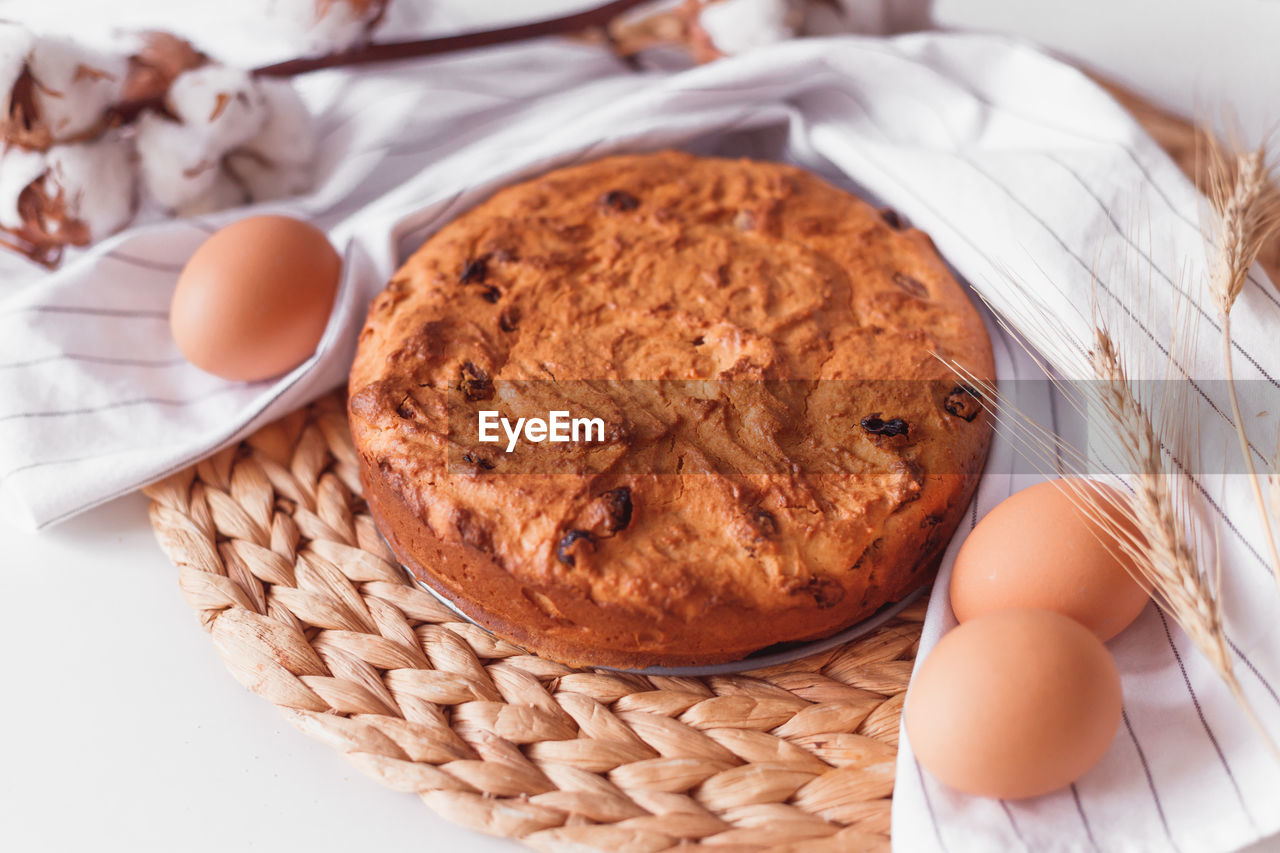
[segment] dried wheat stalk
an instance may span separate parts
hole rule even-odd
[[[1280,437],[1278,437],[1276,454],[1271,461],[1271,471],[1269,477],[1269,501],[1271,513],[1280,524]]]
[[[1212,134],[1201,132],[1208,159],[1208,197],[1218,218],[1208,230],[1214,257],[1210,278],[1212,296],[1221,315],[1228,316],[1242,290],[1250,269],[1267,243],[1280,229],[1280,190],[1273,179],[1266,148],[1262,147],[1249,152],[1229,155]]]
[[[1195,517],[1190,504],[1189,474],[1165,464],[1161,442],[1172,439],[1170,453],[1193,451],[1180,424],[1188,423],[1179,404],[1155,413],[1135,394],[1126,373],[1123,357],[1104,324],[1096,325],[1091,359],[1103,410],[1113,420],[1125,461],[1131,465],[1130,483],[1134,492],[1127,498],[1103,499],[1100,507],[1098,493],[1075,484],[1073,503],[1094,521],[1100,530],[1113,536],[1157,594],[1157,601],[1188,635],[1217,672],[1278,759],[1280,748],[1261,724],[1238,681],[1228,649],[1220,599],[1221,565],[1216,553],[1212,571],[1208,570],[1194,534]],[[1135,538],[1119,519],[1127,519],[1141,535]],[[1173,394],[1169,402],[1181,399]]]
[[[1271,474],[1267,476],[1267,500],[1271,506],[1271,515],[1275,515],[1276,523],[1280,525],[1280,434],[1276,434],[1276,455],[1271,457]]]
[[[1208,155],[1208,195],[1217,219],[1208,230],[1211,265],[1209,279],[1210,292],[1221,322],[1224,367],[1233,422],[1259,514],[1274,575],[1280,585],[1280,555],[1270,521],[1267,504],[1251,454],[1235,387],[1231,343],[1231,314],[1252,267],[1267,242],[1280,231],[1280,192],[1272,180],[1265,147],[1228,157],[1212,134],[1202,133]],[[1276,507],[1273,494],[1273,510],[1280,519],[1280,507]],[[1273,465],[1272,492],[1276,491]]]
[[[1186,532],[1192,520],[1186,490],[1177,488],[1179,478],[1188,475],[1166,473],[1160,439],[1146,405],[1133,394],[1119,350],[1109,332],[1101,325],[1095,329],[1095,343],[1091,353],[1094,373],[1100,383],[1099,396],[1104,412],[1112,419],[1126,456],[1134,471],[1129,480],[1134,490],[1128,501],[1116,500],[1111,507],[1098,507],[1091,502],[1082,508],[1100,520],[1112,512],[1129,516],[1142,535],[1141,541],[1126,535],[1120,545],[1140,558],[1133,563],[1151,584],[1166,607],[1233,689],[1238,690],[1225,640],[1216,572],[1202,571],[1196,540]]]

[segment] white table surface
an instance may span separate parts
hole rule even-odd
[[[144,497],[133,494],[39,535],[0,525],[4,555],[0,570],[0,647],[3,663],[0,720],[0,849],[11,851],[451,850],[494,851],[519,849],[512,843],[472,833],[437,817],[413,795],[389,791],[356,770],[329,747],[293,729],[270,704],[245,690],[228,673],[177,586],[176,571],[154,543]]]
[[[392,792],[360,774],[328,747],[297,732],[267,703],[240,687],[227,672],[177,587],[175,571],[154,543],[143,496],[133,494],[39,535],[0,523],[4,554],[0,568],[0,849],[16,851],[439,850],[497,851],[518,849],[514,844],[465,831],[436,816],[411,795]],[[1188,110],[1230,92],[1245,92],[1239,106],[1247,127],[1280,118],[1275,54],[1258,27],[1237,23],[1215,35],[1219,50],[1200,51],[1206,3],[1103,2],[1059,3],[1059,17],[995,0],[938,0],[935,11],[948,26],[995,27],[1035,35],[1172,106]],[[1280,23],[1280,2],[1227,0],[1214,10],[1227,8]],[[489,13],[510,9],[527,18],[534,3],[493,0]],[[4,0],[0,9],[37,11],[42,5]],[[582,3],[551,0],[556,10]],[[1280,851],[1275,839],[1255,849]]]

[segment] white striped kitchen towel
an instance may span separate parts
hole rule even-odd
[[[932,235],[942,253],[997,310],[1034,292],[1070,340],[1088,341],[1084,314],[1098,269],[1101,298],[1121,306],[1130,296],[1097,260],[1108,252],[1128,258],[1152,290],[1137,323],[1154,348],[1168,347],[1166,316],[1179,287],[1196,297],[1204,266],[1194,190],[1125,112],[1080,73],[1022,45],[985,36],[921,35],[889,40],[853,37],[792,42],[679,73],[634,73],[597,47],[553,41],[355,72],[324,72],[301,83],[317,114],[320,179],[313,194],[273,208],[307,217],[326,228],[347,262],[337,310],[317,355],[284,378],[252,384],[224,383],[183,363],[167,333],[166,312],[175,274],[209,230],[248,211],[136,227],[87,252],[53,275],[36,274],[13,258],[0,258],[0,274],[25,284],[0,304],[0,482],[36,524],[49,524],[179,468],[344,381],[365,307],[407,253],[443,223],[506,183],[563,164],[616,152],[675,147],[793,161],[890,204]],[[1280,829],[1280,771],[1209,668],[1176,628],[1152,609],[1111,644],[1125,678],[1124,726],[1102,764],[1066,791],[1020,803],[977,799],[951,793],[920,771],[904,739],[894,805],[894,842],[900,850],[1230,850]],[[1271,731],[1280,736],[1280,599],[1259,552],[1259,527],[1247,494],[1231,477],[1209,483],[1227,576],[1225,596],[1233,651],[1245,690]],[[1237,374],[1247,381],[1251,413],[1280,378],[1280,298],[1260,275],[1245,291],[1237,328]],[[1186,368],[1206,402],[1205,441],[1219,439],[1226,421],[1220,388],[1200,381],[1222,376],[1216,351],[1207,351]],[[1009,443],[997,441],[971,522],[1019,485]],[[1038,368],[997,333],[1001,379],[1040,376]],[[944,595],[935,595],[922,644],[922,657],[951,622]],[[1068,350],[1027,329],[1029,340],[1065,372],[1073,367]],[[1249,422],[1260,457],[1274,440],[1273,422]],[[1195,315],[1205,340],[1213,340],[1215,317],[1207,308]],[[1051,421],[1055,402],[1046,396],[1038,410]]]

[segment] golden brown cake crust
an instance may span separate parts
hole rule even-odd
[[[990,344],[977,312],[924,236],[797,167],[665,153],[615,157],[556,171],[502,191],[439,231],[411,258],[372,305],[351,373],[349,411],[367,497],[381,529],[409,568],[479,623],[539,654],[566,662],[629,667],[722,662],[779,642],[818,638],[861,619],[920,585],[959,521],[982,467],[990,434],[988,415],[957,386],[942,358],[956,360],[978,377],[994,377]],[[523,406],[601,417],[610,427],[604,443],[480,445],[458,425],[515,399]]]

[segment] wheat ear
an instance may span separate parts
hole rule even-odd
[[[1209,197],[1216,214],[1216,221],[1211,231],[1211,264],[1209,276],[1210,293],[1218,312],[1222,331],[1222,349],[1229,401],[1235,430],[1258,509],[1273,573],[1280,585],[1280,557],[1261,484],[1251,454],[1234,380],[1231,328],[1232,311],[1247,279],[1248,274],[1263,247],[1280,227],[1280,194],[1272,183],[1265,148],[1228,158],[1212,135],[1205,133],[1208,152]]]
[[[1091,358],[1093,371],[1100,384],[1099,397],[1104,410],[1113,420],[1125,461],[1131,464],[1133,492],[1127,512],[1142,535],[1142,542],[1129,535],[1120,540],[1122,548],[1134,558],[1134,565],[1149,581],[1168,612],[1211,663],[1272,752],[1280,759],[1280,750],[1245,697],[1228,650],[1220,600],[1221,562],[1215,553],[1213,572],[1205,571],[1194,540],[1186,534],[1193,522],[1184,491],[1176,486],[1185,473],[1165,473],[1161,442],[1147,406],[1137,399],[1125,371],[1123,360],[1107,328],[1097,325]],[[1106,530],[1118,527],[1107,512],[1088,508],[1089,495],[1076,503]],[[1115,504],[1110,508],[1124,513],[1125,507]],[[1163,411],[1165,418],[1175,414]]]

